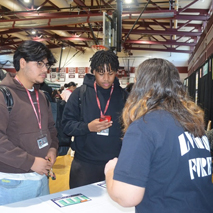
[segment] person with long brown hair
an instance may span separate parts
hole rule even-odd
[[[166,60],[154,58],[144,61],[138,68],[136,75],[136,81],[128,98],[123,111],[124,135],[122,147],[119,157],[109,161],[105,167],[105,172],[107,189],[110,197],[121,205],[127,207],[136,206],[136,212],[170,212],[174,213],[193,212],[213,212],[213,187],[211,179],[212,175],[212,159],[210,155],[210,148],[208,140],[205,134],[204,113],[202,109],[193,102],[184,90],[179,75],[178,71],[173,64]]]

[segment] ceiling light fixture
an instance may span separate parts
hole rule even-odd
[[[68,4],[71,4],[73,1],[74,0],[66,0]]]
[[[29,0],[24,0],[25,3],[29,3],[31,1]]]
[[[125,0],[125,3],[129,4],[132,3],[132,0]]]

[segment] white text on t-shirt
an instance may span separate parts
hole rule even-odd
[[[210,153],[210,146],[208,140],[209,139],[205,136],[202,136],[202,138],[196,137],[195,137],[191,134],[187,132],[185,132],[178,137],[180,146],[181,156],[183,156],[193,149],[205,149],[209,151]],[[198,177],[204,177],[210,175],[211,175],[211,170],[212,158],[210,157],[205,157],[207,158],[201,157],[199,158],[189,159],[189,168],[190,176],[192,180],[195,178],[194,173],[196,173]]]

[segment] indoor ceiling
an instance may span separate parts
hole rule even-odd
[[[22,41],[31,39],[44,42],[50,49],[68,46],[83,52],[88,48],[95,44],[102,44],[103,36],[103,12],[107,13],[110,17],[118,9],[118,5],[122,7],[122,34],[121,51],[130,56],[139,53],[157,52],[160,54],[164,52],[184,54],[190,55],[193,51],[213,12],[213,0],[149,0],[132,0],[132,3],[127,3],[123,0],[29,0],[29,4],[22,0],[0,0],[0,61],[1,67],[7,64],[8,59],[17,47]],[[186,56],[185,60],[189,59]]]

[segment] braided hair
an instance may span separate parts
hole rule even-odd
[[[97,51],[90,59],[91,63],[90,62],[91,72],[92,74],[94,70],[97,72],[101,72],[101,73],[105,72],[104,65],[106,65],[106,68],[108,72],[112,71],[117,72],[117,71],[119,67],[119,63],[118,58],[113,51],[109,50],[106,51],[102,50],[101,51]]]

